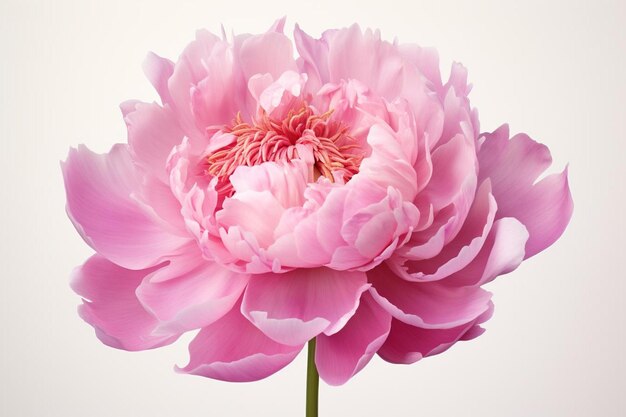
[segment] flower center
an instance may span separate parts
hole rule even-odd
[[[313,108],[305,104],[299,110],[291,110],[283,120],[275,120],[264,112],[251,124],[242,120],[241,113],[237,115],[231,126],[225,127],[224,131],[235,136],[235,140],[207,156],[207,173],[218,178],[217,192],[224,195],[231,195],[233,190],[228,178],[239,165],[254,166],[268,161],[285,162],[304,157],[303,151],[310,152],[314,160],[314,179],[324,176],[334,183],[337,175],[342,176],[344,182],[349,181],[352,176],[358,172],[363,155],[359,152],[360,148],[357,142],[348,132],[348,128],[339,122],[330,119],[332,110],[322,114],[316,114]]]

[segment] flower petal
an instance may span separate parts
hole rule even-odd
[[[368,272],[368,278],[372,286],[370,291],[373,297],[378,302],[397,319],[409,324],[425,328],[452,328],[470,322],[487,310],[491,294],[478,287],[454,287],[446,285],[442,282],[415,283],[407,281],[397,276],[384,263]]]
[[[176,277],[170,277],[166,280],[162,279],[163,274],[168,272],[169,265],[153,274],[148,275],[136,291],[137,296],[146,309],[162,322],[157,331],[162,332],[183,332],[207,326],[227,313],[240,297],[248,281],[248,275],[233,272],[213,262],[206,261],[202,256],[194,241],[189,246],[195,257],[183,256],[173,259],[170,265],[178,271],[186,268],[186,272]],[[188,261],[190,265],[178,265]]]
[[[62,165],[67,196],[67,212],[80,234],[96,251],[117,264],[131,269],[142,269],[162,262],[162,257],[174,251],[185,243],[188,239],[168,233],[154,219],[157,214],[148,212],[149,207],[136,201],[133,197],[141,195],[141,177],[133,165],[127,147],[123,145],[115,145],[108,154],[95,154],[83,146],[70,150],[67,161]]]
[[[133,351],[155,348],[169,344],[176,340],[180,334],[175,332],[152,334],[159,322],[150,313],[145,310],[135,295],[135,290],[145,277],[154,272],[156,268],[141,270],[129,270],[116,265],[99,255],[94,255],[74,271],[71,284],[73,290],[84,298],[84,302],[79,308],[79,313],[83,319],[95,328],[98,338],[105,344],[115,348]]]
[[[479,286],[489,282],[500,275],[508,273],[517,268],[524,258],[525,252],[524,248],[528,238],[528,231],[524,225],[514,218],[503,218],[496,221],[481,251],[468,266],[446,278],[446,282],[458,286]]]
[[[169,180],[166,170],[167,159],[174,147],[180,144],[185,134],[179,126],[174,114],[168,106],[162,107],[154,103],[137,103],[132,111],[125,115],[125,120],[128,131],[128,140],[132,157],[136,164],[164,183],[169,185]]]
[[[567,179],[567,169],[559,174],[553,174],[535,183],[538,177],[551,164],[551,157],[548,148],[536,142],[526,135],[522,134],[515,135],[509,140],[508,126],[504,125],[495,131],[484,136],[478,155],[481,169],[480,178],[491,178],[494,195],[498,203],[498,217],[515,217],[525,225],[530,235],[526,245],[526,259],[543,250],[556,241],[564,231],[572,215],[573,203]]]
[[[378,124],[371,127],[367,140],[372,149],[371,155],[363,160],[360,166],[360,170],[359,175],[366,175],[370,179],[382,187],[394,187],[400,191],[404,200],[412,202],[417,192],[417,180],[416,173],[403,151],[401,145],[391,132]]]
[[[263,74],[267,73],[271,74],[274,80],[278,79],[282,73],[289,70],[293,71],[297,71],[297,67],[293,55],[293,49],[291,41],[284,34],[279,32],[270,31],[260,35],[252,36],[244,40],[239,51],[239,62],[245,78],[248,79],[256,74]]]
[[[245,292],[242,304],[242,313],[266,335],[280,343],[291,345],[303,344],[320,333],[332,334],[340,330],[355,312],[359,304],[360,295],[369,288],[365,274],[360,272],[342,272],[324,268],[301,269],[279,274],[270,273],[252,276]]]
[[[288,346],[277,343],[265,335],[241,315],[239,308],[238,302],[232,310],[217,321],[202,329],[189,345],[190,358],[189,364],[183,368],[175,368],[179,372],[192,374],[230,382],[247,382],[262,379],[280,370],[292,361],[301,350],[302,346]]]
[[[412,326],[398,320],[393,320],[388,338],[378,352],[379,356],[390,363],[408,364],[413,363],[425,357],[441,353],[448,349],[459,340],[468,340],[481,334],[479,324],[489,319],[494,311],[491,303],[488,309],[474,321],[457,327],[446,329],[426,329]]]
[[[477,255],[484,243],[492,227],[497,208],[495,200],[491,192],[491,187],[489,181],[485,181],[478,190],[475,198],[461,229],[455,239],[443,248],[441,252],[435,257],[418,261],[406,261],[403,265],[401,259],[394,259],[391,264],[394,270],[407,280],[414,281],[434,281],[443,279],[467,266]]]
[[[375,302],[368,293],[363,293],[360,304],[354,315],[340,331],[330,336],[322,335],[317,336],[315,360],[319,374],[324,381],[330,385],[342,385],[363,368],[370,360],[386,339],[391,325],[391,315]]]

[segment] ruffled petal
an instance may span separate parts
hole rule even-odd
[[[166,170],[166,162],[174,147],[180,144],[185,134],[179,126],[175,116],[168,106],[162,107],[154,103],[136,103],[133,111],[126,114],[125,119],[128,131],[128,139],[131,155],[136,164],[151,175],[160,180],[165,184],[169,184],[169,179]]]
[[[570,220],[573,210],[573,203],[568,183],[567,169],[558,174],[552,174],[537,182],[539,175],[551,165],[551,157],[547,147],[536,142],[526,135],[522,134],[515,135],[509,140],[508,126],[504,125],[492,133],[485,135],[478,155],[481,169],[480,178],[491,178],[493,191],[499,206],[498,217],[515,217],[525,225],[529,233],[529,238],[526,244],[526,258],[531,257],[551,245],[561,236]]]
[[[159,95],[163,104],[167,103],[171,103],[172,100],[169,92],[168,83],[169,78],[171,77],[174,71],[174,63],[168,59],[159,56],[151,52],[150,52],[145,59],[143,65],[143,69],[145,74]]]
[[[129,270],[116,265],[99,255],[94,255],[83,265],[74,270],[71,285],[73,290],[84,298],[83,303],[79,308],[79,314],[87,322],[95,328],[97,337],[105,344],[115,348],[132,351],[150,349],[170,344],[178,338],[180,333],[173,332],[153,334],[159,323],[155,317],[145,310],[135,295],[135,291],[145,277],[154,272],[157,268],[152,268],[144,270]]]
[[[359,175],[364,175],[382,187],[393,187],[400,191],[404,200],[412,202],[417,192],[417,178],[416,173],[397,139],[393,135],[391,132],[380,125],[373,125],[370,130],[367,138],[367,142],[372,149],[371,155],[363,160],[360,166]]]
[[[481,251],[468,266],[446,278],[446,282],[452,285],[463,286],[479,286],[491,281],[498,276],[508,273],[516,269],[524,259],[525,251],[525,245],[529,236],[526,227],[515,218],[503,218],[496,221]]]
[[[479,335],[482,329],[479,325],[489,319],[494,311],[491,303],[488,309],[480,316],[471,322],[457,327],[446,329],[427,329],[415,327],[398,320],[392,320],[391,329],[385,342],[378,352],[379,356],[390,363],[406,364],[413,363],[425,357],[435,355],[444,352],[459,340],[469,340]]]
[[[293,47],[291,41],[284,34],[279,32],[269,31],[267,33],[250,37],[244,40],[239,51],[239,62],[245,78],[248,79],[256,74],[262,74],[269,73],[275,80],[279,78],[284,71],[297,71],[297,67],[293,55]]]
[[[278,371],[290,363],[298,354],[303,345],[289,346],[280,344],[269,338],[242,316],[239,310],[239,302],[229,313],[210,325],[202,329],[189,345],[190,363],[183,368],[176,368],[177,372],[192,374],[230,382],[247,382],[262,379]]]
[[[127,147],[123,145],[115,145],[108,154],[95,154],[83,146],[70,150],[67,161],[62,165],[67,196],[67,212],[80,234],[96,251],[117,264],[131,269],[142,269],[162,262],[163,256],[173,252],[189,240],[169,233],[155,220],[156,214],[135,199],[142,194],[141,177],[133,165]]]
[[[373,32],[369,29],[364,32],[355,24],[349,28],[337,31],[328,38],[328,56],[329,76],[331,81],[355,79],[368,86],[379,95],[391,101],[398,96],[401,91],[403,83],[403,67],[405,63],[398,51],[391,43],[381,41],[380,32]]]
[[[280,343],[291,345],[300,345],[321,333],[332,334],[340,330],[353,315],[358,307],[361,294],[369,288],[365,274],[360,272],[342,272],[324,268],[301,269],[279,274],[252,275],[245,291],[242,306],[242,313],[256,326],[269,337]]]
[[[443,246],[441,252],[432,258],[416,261],[409,260],[404,262],[402,258],[393,259],[390,264],[396,272],[406,279],[412,281],[434,281],[443,279],[467,266],[477,255],[483,246],[492,227],[497,208],[495,200],[491,192],[491,187],[489,181],[485,181],[478,190],[475,198],[461,229],[455,239],[447,245]]]
[[[136,291],[137,296],[146,309],[162,322],[159,327],[159,332],[183,332],[207,326],[227,313],[240,297],[248,281],[248,276],[231,271],[213,262],[206,261],[202,256],[194,241],[186,247],[194,256],[186,254],[177,257],[170,260],[170,264],[153,274],[148,275]],[[169,276],[164,281],[163,276],[168,273],[170,266],[175,269],[174,274],[178,272],[179,276]]]
[[[359,307],[352,318],[348,322],[343,329],[331,336],[321,335],[317,336],[315,360],[320,377],[330,385],[342,385],[362,369],[370,360],[386,339],[391,325],[391,315],[375,302],[368,293],[363,293]]]
[[[411,325],[427,328],[451,328],[470,322],[485,312],[488,308],[491,297],[490,293],[478,287],[453,287],[441,282],[415,283],[406,281],[393,273],[384,263],[368,272],[368,279],[372,286],[370,291],[373,297],[391,314],[397,319]]]

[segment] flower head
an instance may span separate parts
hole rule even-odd
[[[175,63],[150,53],[144,70],[160,96],[160,103],[125,102],[121,107],[128,129],[128,144],[116,144],[108,154],[98,155],[83,147],[72,149],[63,167],[69,215],[80,234],[97,253],[74,272],[72,286],[85,300],[79,312],[106,345],[128,350],[150,349],[172,343],[184,332],[201,329],[190,345],[190,363],[179,371],[230,381],[248,381],[263,378],[289,364],[309,339],[317,338],[316,364],[321,377],[330,384],[342,384],[360,371],[375,354],[392,363],[409,363],[444,351],[458,341],[476,338],[492,312],[491,294],[480,287],[551,245],[563,232],[573,211],[566,171],[537,180],[552,162],[547,148],[521,133],[510,137],[506,124],[491,133],[480,133],[477,114],[469,105],[466,69],[454,63],[448,82],[442,82],[435,50],[381,40],[379,33],[357,27],[326,31],[317,40],[295,27],[294,36],[298,59],[280,21],[261,35],[239,35],[230,40],[200,30]]]

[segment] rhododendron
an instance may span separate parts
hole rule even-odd
[[[379,33],[354,27],[326,31],[316,40],[296,26],[292,41],[283,32],[283,19],[264,34],[227,37],[200,31],[175,63],[150,53],[143,68],[160,97],[160,103],[124,102],[121,107],[128,130],[128,144],[117,144],[106,154],[95,154],[83,146],[71,150],[63,166],[69,218],[96,254],[75,270],[71,286],[85,299],[79,310],[104,344],[127,350],[143,350],[170,344],[185,332],[201,329],[190,344],[190,362],[177,371],[228,381],[250,381],[264,378],[290,363],[307,342],[314,340],[314,362],[321,378],[330,385],[343,384],[363,368],[375,354],[392,363],[409,363],[443,352],[458,341],[479,337],[492,312],[491,294],[480,286],[516,268],[523,261],[551,245],[564,231],[573,209],[565,171],[540,178],[552,162],[548,149],[524,134],[511,135],[506,124],[490,133],[480,133],[477,111],[470,107],[466,69],[455,62],[446,83],[442,81],[436,51],[414,45],[384,42]]]

